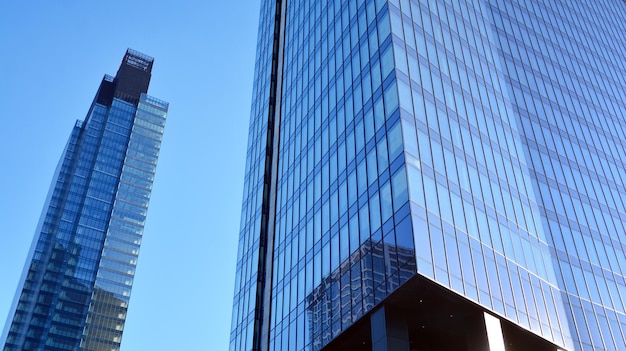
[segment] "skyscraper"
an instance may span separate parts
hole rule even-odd
[[[231,350],[615,350],[626,350],[626,141],[626,4],[622,1],[544,1],[340,0],[318,1],[262,1],[244,190],[231,333]]]
[[[115,77],[105,75],[84,121],[76,122],[56,170],[7,322],[2,335],[3,350],[119,350],[138,255],[168,107],[167,103],[146,95],[151,76],[153,58],[129,49],[126,53]]]

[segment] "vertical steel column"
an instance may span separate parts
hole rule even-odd
[[[388,305],[383,305],[374,311],[370,317],[372,342],[372,351],[410,351],[409,333],[406,318],[403,313]]]
[[[286,0],[276,0],[276,6],[274,32],[274,39],[272,45],[272,60],[266,150],[262,211],[260,231],[259,263],[256,299],[257,305],[255,313],[255,320],[253,342],[253,350],[269,351],[269,335],[271,315],[272,280],[274,249],[276,203],[277,194],[276,190],[278,173],[278,160],[280,141],[280,131],[282,92],[282,84],[284,45],[284,32],[286,13]]]

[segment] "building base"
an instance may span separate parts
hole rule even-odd
[[[362,317],[325,347],[321,351],[434,351],[438,350],[455,351],[559,351],[557,346],[522,328],[487,312],[479,306],[421,276],[415,276],[391,295],[371,312]]]

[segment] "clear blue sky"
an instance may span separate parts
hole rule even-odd
[[[121,350],[228,350],[236,251],[258,22],[259,0],[227,1],[117,1],[60,0],[56,1],[0,1],[0,166],[0,327],[4,325],[54,170],[75,120],[84,118],[103,75],[115,73],[128,46],[156,58],[149,94],[169,102],[170,108]]]

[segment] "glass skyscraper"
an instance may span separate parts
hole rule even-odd
[[[244,190],[231,331],[231,350],[407,350],[626,350],[626,3],[618,0],[581,1],[510,0],[496,1],[390,0],[262,1]]]
[[[77,121],[72,131],[55,173],[33,242],[2,337],[3,350],[85,350],[104,351],[119,350],[138,255],[168,107],[167,103],[147,95],[153,62],[153,58],[129,49],[126,53],[115,77],[105,75],[84,121]]]

